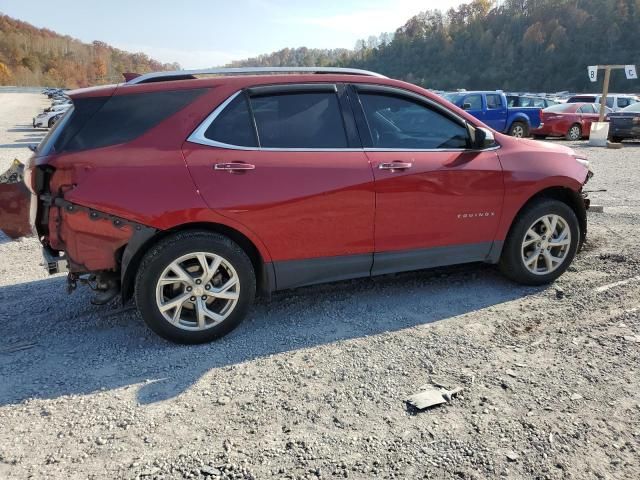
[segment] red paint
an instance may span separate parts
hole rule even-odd
[[[586,103],[573,103],[566,104],[568,110],[564,112],[550,112],[542,110],[541,115],[542,127],[531,131],[531,135],[558,136],[565,136],[571,127],[576,124],[580,125],[583,137],[588,138],[590,134],[591,124],[599,120],[599,114],[595,113],[578,113],[577,109],[584,105],[589,105]]]
[[[492,241],[495,237],[503,201],[504,189],[502,172],[496,150],[481,153],[461,152],[367,152],[372,164],[376,182],[375,250],[379,252]],[[394,161],[408,162],[412,164],[411,168],[403,171],[380,170],[379,164]],[[484,216],[468,216],[480,213]]]
[[[30,195],[28,190],[22,182],[7,184],[0,184],[0,230],[13,239],[31,235],[32,231],[29,221]]]
[[[132,142],[95,150],[33,159],[31,166],[48,164],[57,169],[50,184],[52,191],[61,193],[67,201],[162,230],[198,223],[217,223],[239,231],[253,242],[265,262],[481,242],[504,239],[517,212],[527,200],[545,187],[560,186],[579,191],[588,171],[575,161],[567,148],[495,134],[500,149],[483,152],[292,152],[223,150],[184,141],[214,108],[240,88],[268,84],[312,82],[374,83],[394,86],[418,93],[449,108],[475,126],[485,126],[470,115],[420,87],[395,80],[347,75],[275,75],[198,79],[86,90],[70,96],[117,95],[170,89],[211,88],[208,93]],[[61,213],[54,208],[49,220],[50,235],[48,240],[55,249],[67,250],[74,263],[88,270],[117,269],[116,252],[127,243],[133,231],[128,227],[118,229],[106,220],[94,221],[85,212]],[[257,168],[239,174],[213,170],[215,163],[248,162]],[[413,167],[403,173],[377,170],[378,163],[395,160],[412,162]],[[464,213],[490,215],[460,218]]]
[[[186,161],[203,198],[210,207],[226,217],[246,226],[268,246],[273,261],[364,253],[373,251],[373,241],[375,201],[373,175],[367,157],[363,152],[287,152],[222,150],[186,142],[184,147]],[[239,162],[250,162],[256,169],[239,174],[212,169],[216,163]]]

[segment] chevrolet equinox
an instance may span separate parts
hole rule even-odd
[[[585,239],[587,200],[581,189],[591,175],[587,161],[567,147],[501,135],[450,103],[420,87],[362,70],[306,67],[163,72],[128,77],[127,83],[68,92],[74,104],[37,148],[29,162],[25,180],[32,193],[31,216],[50,273],[67,271],[70,291],[81,281],[97,291],[92,301],[101,305],[120,295],[124,303],[133,297],[145,322],[155,333],[178,343],[202,343],[224,335],[240,323],[257,295],[312,284],[471,262],[497,263],[505,276],[524,285],[541,285],[557,279],[569,266]]]

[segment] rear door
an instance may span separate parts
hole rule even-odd
[[[587,104],[580,107],[577,111],[580,117],[582,125],[582,131],[584,135],[587,135],[590,131],[592,123],[599,121],[599,105],[595,104]]]
[[[375,196],[372,170],[359,142],[353,118],[341,86],[332,84],[303,84],[257,87],[239,92],[218,107],[190,137],[183,148],[187,164],[201,194],[210,208],[239,223],[259,237],[266,246],[274,262],[277,285],[280,289],[312,283],[368,275],[372,263]]]
[[[492,128],[500,132],[504,131],[506,127],[507,113],[507,107],[504,101],[504,95],[489,93],[485,95],[486,103],[486,110],[483,122]]]
[[[495,149],[484,151],[472,151],[468,149],[468,133],[463,120],[437,104],[417,94],[394,88],[370,85],[356,85],[352,90],[358,127],[375,175],[376,204],[374,274],[431,267],[439,265],[484,260],[490,254],[502,207],[504,191],[502,170]]]

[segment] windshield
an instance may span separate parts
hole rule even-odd
[[[628,106],[621,110],[623,112],[640,113],[640,102],[638,103],[634,103]]]
[[[543,110],[544,112],[555,113],[564,113],[572,111],[575,109],[575,105],[567,104],[557,104],[546,108]]]
[[[444,98],[450,102],[455,104],[459,103],[460,100],[467,95],[466,91],[465,93],[448,93],[444,95]]]

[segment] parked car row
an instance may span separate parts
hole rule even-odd
[[[504,93],[500,91],[472,91],[460,90],[455,92],[442,92],[438,94],[463,109],[497,131],[517,137],[525,137],[532,136],[537,139],[544,139],[548,137],[561,137],[574,141],[589,137],[592,122],[597,122],[599,118],[601,95],[595,94],[582,94],[578,95],[561,92],[554,94],[534,94]],[[614,93],[607,96],[604,122],[611,122],[609,138],[616,143],[625,139],[640,138],[640,96]]]
[[[506,95],[500,91],[465,91],[445,94],[444,98],[467,112],[497,131],[519,138],[528,137],[532,129],[539,128],[541,119],[541,107],[519,107],[511,105]]]
[[[42,91],[42,93],[51,99],[51,106],[45,109],[33,118],[32,122],[33,128],[51,128],[72,105],[71,99],[66,95],[65,90],[57,88],[47,88]]]

